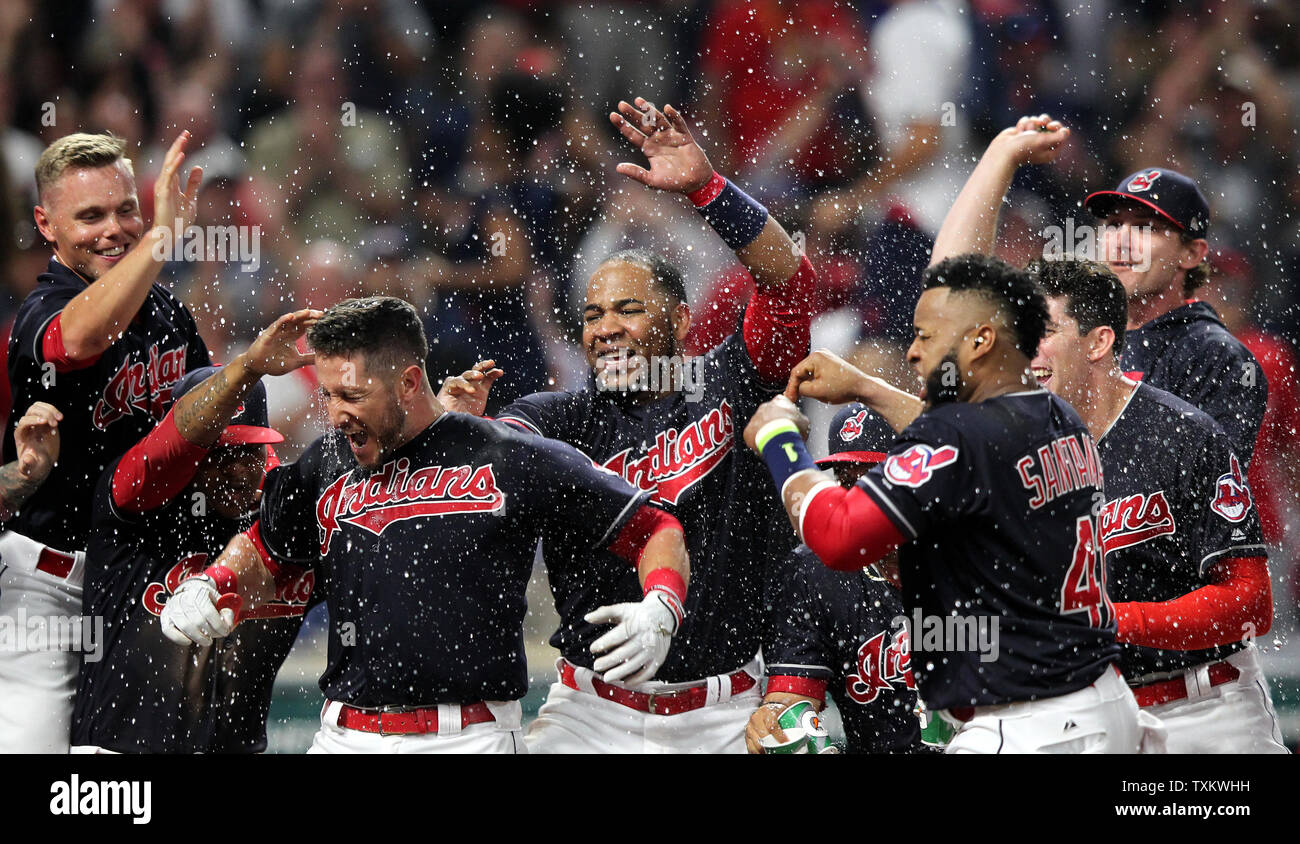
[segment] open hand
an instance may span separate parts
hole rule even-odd
[[[703,150],[694,139],[684,118],[673,106],[668,105],[661,111],[643,98],[637,97],[634,105],[620,100],[617,113],[610,113],[610,120],[630,143],[642,151],[650,165],[648,169],[629,163],[619,163],[616,168],[618,172],[653,188],[686,194],[696,191],[708,184],[714,170]]]
[[[298,351],[297,341],[325,314],[322,310],[304,309],[279,317],[273,324],[263,331],[244,354],[246,366],[257,375],[281,375],[314,362],[314,352],[303,353]]]

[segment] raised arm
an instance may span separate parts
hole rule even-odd
[[[930,263],[935,264],[946,258],[967,253],[991,254],[995,246],[999,215],[1004,196],[1009,189],[1016,172],[1021,165],[1046,163],[1055,159],[1061,146],[1069,138],[1069,129],[1044,114],[1036,117],[1022,117],[1015,126],[1004,130],[994,138],[965,184],[947,215],[935,240]]]
[[[669,104],[662,112],[640,97],[635,106],[620,101],[619,112],[609,116],[626,139],[645,154],[650,169],[627,163],[618,164],[617,171],[648,186],[684,194],[734,252],[755,279],[756,291],[746,309],[742,334],[746,350],[760,377],[767,383],[784,381],[793,365],[806,355],[817,291],[816,273],[801,249],[763,206],[715,171],[680,113]]]
[[[313,362],[313,353],[299,353],[296,343],[324,313],[318,310],[304,309],[280,317],[259,335],[250,347],[176,402],[173,412],[177,431],[189,442],[202,446],[211,446],[215,444],[239,405],[264,375],[283,375]]]
[[[794,403],[801,397],[813,398],[832,404],[842,404],[859,401],[883,417],[895,431],[900,432],[919,416],[923,409],[923,404],[919,398],[895,387],[880,378],[868,375],[856,367],[825,349],[820,349],[793,367],[784,396]]]
[[[704,151],[694,138],[683,116],[670,104],[661,111],[643,98],[637,97],[634,105],[621,100],[610,119],[628,141],[645,155],[649,169],[630,163],[619,163],[618,172],[650,187],[687,196],[734,251],[760,288],[782,285],[800,269],[802,254],[790,237],[762,206],[714,171]]]
[[[126,452],[115,468],[111,484],[113,504],[122,511],[141,513],[163,506],[188,486],[209,448],[216,444],[238,407],[262,376],[283,374],[312,362],[312,355],[298,353],[295,342],[322,316],[322,311],[302,310],[282,317],[261,333],[250,347],[178,400],[168,414],[147,436]]]
[[[165,157],[163,167],[155,185],[155,223],[120,262],[71,300],[58,316],[64,358],[73,363],[95,359],[120,338],[147,298],[148,293],[164,262],[155,256],[156,246],[168,238],[179,236],[175,228],[179,222],[182,228],[192,223],[195,216],[197,191],[202,177],[201,167],[190,170],[183,192],[179,183],[179,174],[190,135],[185,130],[176,139]]]

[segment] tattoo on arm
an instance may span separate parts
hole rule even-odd
[[[42,482],[24,476],[19,469],[19,463],[15,460],[0,467],[0,518],[8,519],[20,510],[39,487]]]
[[[214,445],[238,407],[256,382],[256,379],[230,379],[228,367],[220,367],[216,373],[177,402],[173,411],[174,421],[180,434],[188,441],[203,446]]]

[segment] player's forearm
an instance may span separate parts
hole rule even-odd
[[[240,532],[231,540],[216,561],[213,567],[224,566],[234,575],[236,582],[235,590],[243,600],[244,613],[272,599],[275,593],[274,576],[264,563],[262,556],[246,532]]]
[[[173,414],[177,430],[184,439],[196,445],[211,447],[215,444],[241,403],[259,380],[259,376],[247,367],[245,355],[241,353],[194,389],[188,392],[176,403]]]
[[[680,528],[665,528],[654,533],[646,542],[637,565],[639,579],[644,589],[648,578],[655,570],[664,569],[677,573],[684,585],[689,584],[689,558],[683,532]]]
[[[999,215],[1004,196],[1009,189],[1017,169],[1015,163],[998,147],[996,140],[987,150],[966,182],[945,218],[935,241],[930,260],[931,266],[951,256],[970,253],[991,254],[995,246]]]
[[[137,245],[124,255],[120,262],[71,300],[63,309],[60,316],[63,346],[70,360],[85,360],[101,354],[120,338],[147,298],[151,286],[164,264],[154,256],[155,246],[169,234],[163,227],[155,226],[146,232]]]
[[[857,399],[884,419],[895,431],[900,432],[909,426],[924,410],[924,403],[915,396],[891,385],[881,378],[864,375],[856,390]]]
[[[689,200],[749,271],[760,289],[779,286],[795,275],[801,264],[802,252],[781,226],[765,208],[736,185],[715,172],[705,186],[688,194]]]
[[[759,236],[747,246],[736,251],[737,257],[754,278],[757,286],[761,289],[777,288],[795,275],[800,266],[802,253],[777,220],[769,215]]]
[[[1214,582],[1177,598],[1162,602],[1123,602],[1115,604],[1118,641],[1150,647],[1179,650],[1199,650],[1240,641],[1247,632],[1252,636],[1264,635],[1270,630],[1273,617],[1272,594],[1266,558],[1232,559],[1225,573]]]
[[[25,504],[40,486],[44,479],[25,476],[19,468],[19,461],[15,460],[0,467],[0,520],[7,520],[20,511]]]

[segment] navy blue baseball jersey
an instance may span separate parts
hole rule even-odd
[[[907,753],[927,750],[921,742],[915,681],[910,666],[910,646],[902,602],[893,587],[868,575],[867,570],[845,573],[827,568],[807,546],[800,545],[769,583],[767,618],[763,649],[771,689],[775,677],[800,677],[825,683],[840,713],[850,753]]]
[[[272,600],[252,610],[229,635],[207,647],[178,645],[163,637],[157,620],[166,601],[186,577],[204,572],[239,530],[249,526],[202,511],[187,490],[157,509],[138,514],[120,510],[112,500],[111,483],[119,461],[112,462],[95,489],[95,508],[86,566],[83,614],[103,621],[103,653],[99,659],[82,661],[73,716],[72,744],[97,746],[117,752],[178,753],[252,753],[266,749],[266,725],[275,675],[290,651],[312,597],[315,573],[302,567],[284,566]]]
[[[47,479],[7,527],[37,541],[68,551],[83,549],[88,539],[95,486],[105,467],[142,438],[164,417],[171,405],[171,388],[188,369],[210,365],[210,355],[187,308],[160,284],[153,284],[141,309],[122,337],[89,366],[63,371],[43,355],[43,338],[52,321],[74,297],[88,287],[85,279],[54,259],[18,311],[10,339],[8,365],[14,408],[24,409],[36,401],[46,401],[62,411],[60,459]],[[15,459],[13,432],[22,413],[12,413],[4,438],[4,461]]]
[[[645,405],[628,404],[617,393],[597,390],[593,384],[583,391],[539,393],[515,401],[498,418],[572,445],[653,497],[653,502],[677,518],[683,527],[691,564],[691,584],[686,597],[684,621],[655,679],[678,683],[735,670],[751,661],[760,648],[764,570],[781,561],[797,543],[780,503],[770,493],[770,482],[764,462],[743,446],[740,433],[757,408],[785,386],[762,383],[738,332],[701,358],[694,393],[678,392]],[[562,624],[550,641],[572,663],[590,667],[594,659],[588,647],[603,632],[582,619],[599,605],[640,600],[641,590],[633,573],[617,569],[608,552],[546,542],[543,554]]]
[[[1264,372],[1250,351],[1227,330],[1212,307],[1204,302],[1192,301],[1126,333],[1121,365],[1130,376],[1178,396],[1213,417],[1228,435],[1239,458],[1249,464],[1265,410],[1268,387]]]
[[[1122,413],[1098,443],[1106,480],[1107,503],[1102,513],[1101,528],[1106,551],[1109,594],[1113,601],[1164,602],[1184,595],[1207,584],[1207,572],[1215,562],[1235,557],[1266,557],[1257,514],[1242,467],[1222,429],[1207,414],[1175,396],[1144,383],[1139,385]],[[1222,659],[1243,646],[1239,640],[1227,645],[1196,651],[1165,650],[1123,643],[1121,669],[1129,681]]]
[[[647,497],[572,448],[465,414],[447,413],[393,453],[381,468],[368,472],[357,464],[343,436],[335,432],[317,440],[296,463],[273,470],[265,482],[259,529],[266,548],[275,559],[314,568],[330,614],[328,667],[319,684],[328,698],[359,706],[420,705],[516,700],[527,691],[523,628],[525,596],[539,538],[587,552],[610,542]],[[610,554],[608,564],[636,577],[631,564]]]
[[[1076,412],[1056,396],[1042,389],[999,396],[979,403],[944,403],[922,413],[899,437],[888,458],[857,482],[906,538],[899,552],[904,603],[912,623],[913,668],[926,704],[934,709],[996,704],[1062,695],[1090,685],[1119,657],[1113,608],[1106,596],[1098,517],[1104,480],[1095,444]]]

